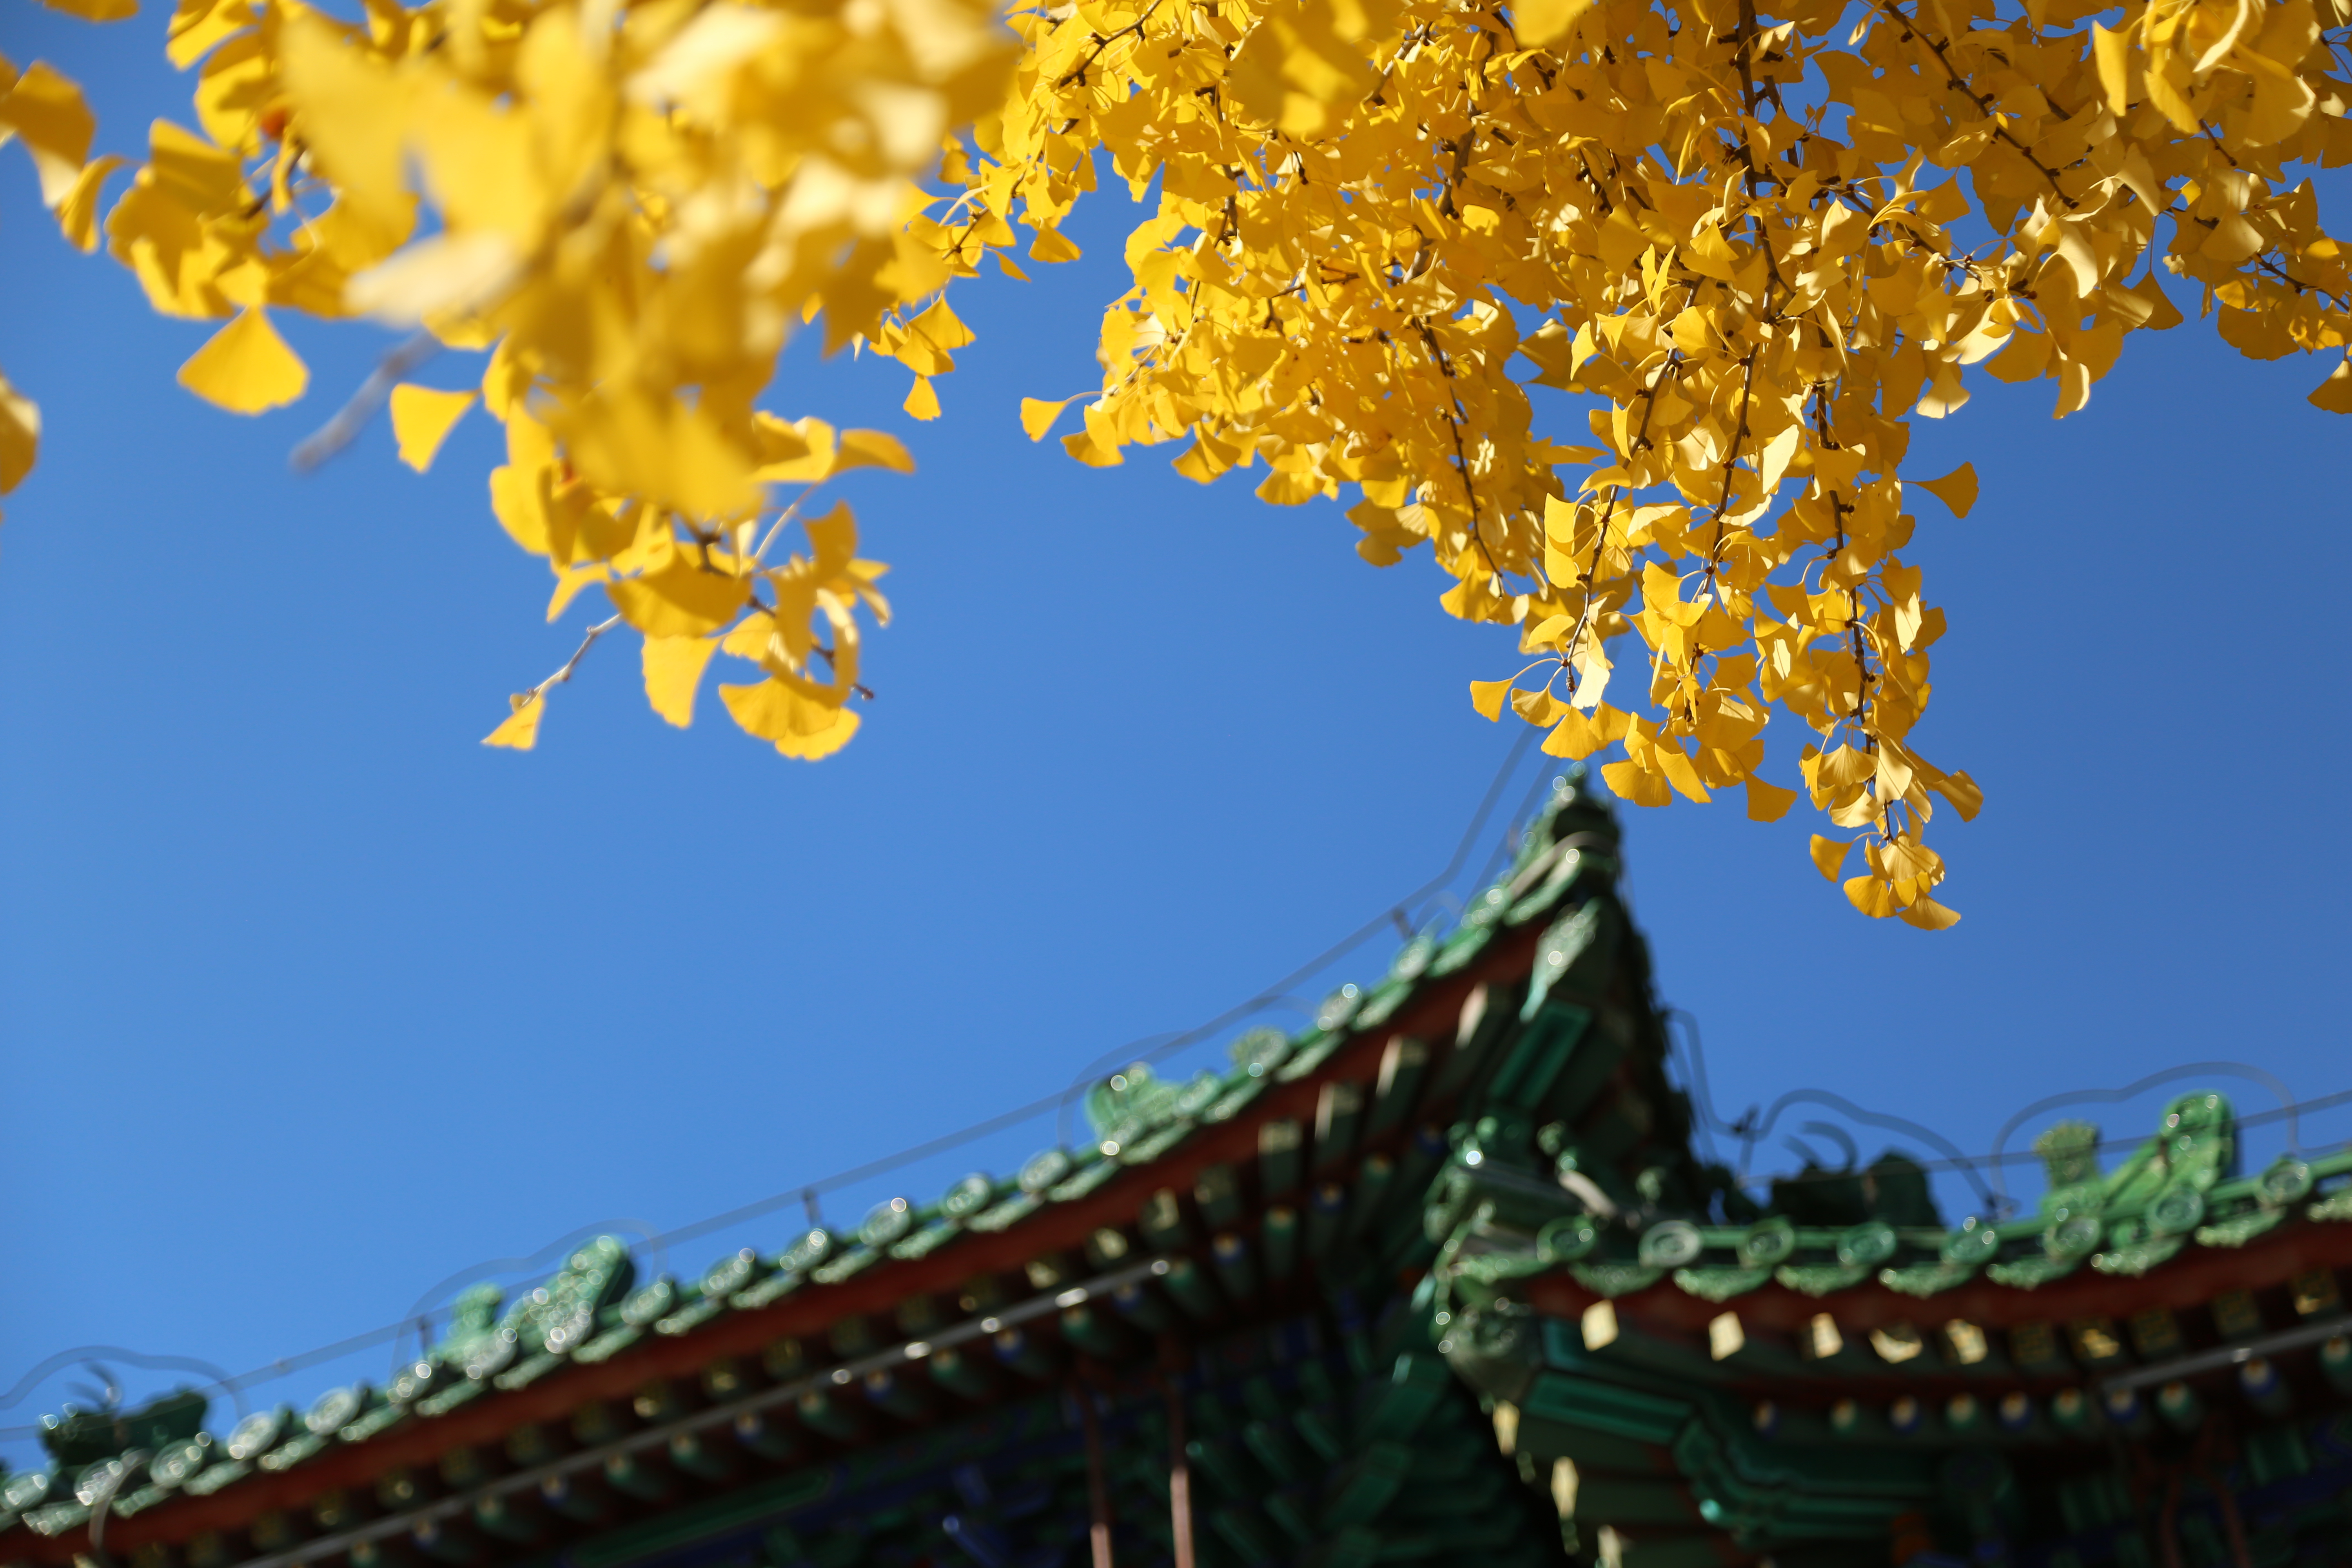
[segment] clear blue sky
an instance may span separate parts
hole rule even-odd
[[[44,406],[45,447],[0,539],[0,1392],[50,1351],[98,1342],[246,1368],[397,1318],[444,1276],[610,1218],[669,1228],[1058,1090],[1093,1059],[1237,1002],[1372,916],[1441,866],[1515,737],[1471,712],[1465,684],[1513,668],[1509,637],[1446,620],[1427,554],[1375,572],[1336,508],[1266,509],[1238,482],[1202,490],[1151,458],[1097,472],[1020,438],[1016,400],[1087,385],[1096,308],[1118,290],[1117,193],[1073,229],[1089,258],[1026,286],[991,279],[956,295],[979,336],[929,426],[900,416],[901,370],[791,355],[775,405],[897,430],[922,468],[851,489],[900,616],[867,649],[877,700],[856,744],[815,767],[784,762],[709,713],[681,734],[646,710],[625,645],[597,649],[527,756],[480,748],[509,692],[552,670],[577,636],[540,623],[547,579],[488,516],[496,428],[476,415],[425,479],[396,466],[382,427],[318,477],[291,478],[284,456],[364,374],[381,337],[288,321],[315,375],[307,404],[253,421],[200,405],[172,377],[208,328],[152,317],[128,273],[57,239],[21,153],[0,149],[0,366]],[[1631,813],[1631,885],[1666,999],[1700,1018],[1725,1114],[1809,1084],[1927,1123],[1972,1152],[2027,1100],[2205,1058],[2256,1062],[2306,1097],[2351,1086],[2341,1001],[2348,872],[2342,661],[2346,426],[2302,402],[2325,365],[2244,363],[2195,323],[2139,340],[2084,416],[2053,425],[2048,387],[1988,387],[1948,426],[1920,422],[1921,473],[1974,458],[1985,493],[1964,524],[1926,502],[1916,552],[1950,619],[1923,746],[1984,784],[1984,816],[1941,831],[1963,924],[1941,937],[1859,919],[1807,863],[1803,814],[1762,828],[1726,805]],[[0,49],[51,58],[91,89],[105,148],[135,153],[154,114],[187,115],[154,13],[107,30],[13,5]],[[1048,1118],[826,1203],[843,1219],[894,1189],[927,1197],[975,1163],[1005,1170],[1055,1136]],[[791,1210],[681,1250],[681,1272],[740,1242],[778,1247],[799,1226]],[[296,1402],[383,1363],[375,1350],[254,1394]],[[67,1397],[56,1381],[0,1415],[17,1426]],[[1386,963],[1383,937],[1301,994]],[[2112,1135],[2149,1126],[2154,1096],[2103,1115]],[[2352,1135],[2343,1110],[2306,1129],[2306,1142]]]

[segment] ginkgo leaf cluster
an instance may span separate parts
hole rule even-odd
[[[1082,400],[1065,447],[1081,463],[1116,464],[1129,447],[1179,443],[1178,470],[1203,481],[1264,462],[1257,495],[1277,505],[1340,499],[1377,565],[1425,543],[1450,578],[1449,614],[1517,627],[1524,668],[1471,687],[1479,710],[1542,726],[1552,755],[1594,756],[1617,794],[1646,806],[1739,788],[1750,816],[1778,818],[1802,791],[1837,836],[1817,838],[1816,864],[1865,913],[1940,929],[1958,917],[1933,896],[1946,868],[1924,832],[1938,806],[1973,816],[1981,795],[1967,773],[1931,762],[1914,738],[1932,695],[1930,650],[1946,627],[1910,551],[1916,489],[1965,518],[1977,495],[1974,468],[1924,480],[1906,469],[1911,419],[1958,414],[1979,379],[2048,383],[2058,416],[2082,409],[2131,333],[2179,321],[2160,274],[2191,284],[2225,340],[2256,358],[2322,353],[2336,362],[2310,401],[2351,413],[2346,255],[2321,226],[2312,172],[2352,161],[2347,0],[1084,0],[1016,15],[1025,50],[1003,110],[976,127],[962,191],[946,216],[917,226],[961,271],[1034,232],[1033,258],[1059,253],[1059,229],[1104,163],[1153,207],[1125,245],[1132,286],[1105,310],[1094,395],[1023,408],[1033,439]],[[1802,726],[1800,778],[1766,779],[1766,729],[1776,715]]]
[[[373,0],[351,21],[291,0],[180,0],[168,49],[195,78],[194,130],[158,121],[143,164],[96,158],[79,94],[43,65],[10,72],[0,121],[25,142],[66,235],[131,267],[156,310],[226,322],[181,372],[192,390],[245,413],[299,396],[308,376],[270,313],[370,316],[488,356],[478,399],[506,430],[491,510],[554,574],[550,617],[592,589],[633,629],[656,711],[683,724],[715,653],[751,661],[758,679],[720,689],[734,721],[793,756],[823,756],[855,731],[860,626],[888,615],[845,507],[818,511],[805,489],[855,465],[908,466],[895,441],[763,409],[787,336],[821,317],[827,347],[861,342],[913,372],[908,414],[937,416],[936,381],[973,338],[941,293],[957,278],[1076,258],[1063,226],[1106,172],[1150,206],[1124,246],[1130,284],[1103,312],[1095,392],[1020,409],[1032,440],[1077,414],[1064,447],[1096,467],[1159,443],[1198,481],[1263,465],[1265,501],[1340,500],[1376,565],[1429,545],[1451,616],[1515,628],[1522,668],[1471,686],[1479,710],[1543,727],[1550,754],[1600,758],[1612,788],[1642,805],[1738,791],[1751,817],[1778,819],[1803,795],[1826,820],[1812,859],[1864,914],[1949,926],[1930,818],[1979,809],[1977,784],[1919,744],[1944,619],[1910,553],[1923,490],[1941,528],[1976,504],[1973,466],[1931,479],[1907,468],[1912,418],[1954,416],[1990,379],[2046,384],[2059,416],[2081,410],[2134,332],[2179,323],[2166,274],[2249,356],[2329,355],[2312,403],[2352,413],[2352,281],[2311,176],[2352,160],[2352,0],[1078,0],[997,10],[979,0]],[[390,399],[402,458],[426,467],[478,390],[403,384]],[[514,700],[492,743],[526,746],[580,654]],[[0,489],[30,463],[37,416],[0,392]],[[1796,775],[1766,776],[1773,720],[1798,726]]]
[[[223,322],[179,371],[182,384],[225,409],[253,415],[302,396],[310,375],[273,317],[367,318],[487,356],[478,387],[394,386],[388,402],[401,458],[423,470],[475,401],[504,426],[508,460],[489,476],[491,510],[511,538],[551,568],[550,620],[592,589],[644,637],[646,695],[664,719],[684,725],[714,654],[746,661],[749,676],[719,690],[734,721],[791,757],[823,757],[856,733],[863,630],[889,615],[847,507],[811,501],[810,491],[847,468],[912,467],[897,439],[761,408],[786,339],[819,316],[833,346],[878,331],[886,310],[937,294],[950,268],[907,229],[949,133],[994,105],[1010,68],[1013,41],[979,0],[827,0],[783,5],[445,0],[415,7],[372,0],[351,20],[297,0],[182,0],[169,25],[170,58],[195,76],[193,127],[157,121],[144,163],[89,158],[92,123],[77,89],[45,65],[28,68],[7,100],[68,237],[129,266],[157,311]],[[489,743],[528,748],[566,667],[516,698]],[[29,464],[32,416],[13,393],[0,402],[0,480]]]

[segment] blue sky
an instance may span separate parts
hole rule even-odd
[[[547,579],[488,515],[496,428],[476,415],[423,479],[396,465],[381,426],[320,475],[292,478],[284,456],[361,378],[384,341],[364,328],[285,323],[315,374],[310,401],[254,421],[203,406],[172,381],[207,328],[151,316],[127,272],[58,240],[19,154],[0,154],[0,366],[45,409],[43,457],[0,529],[0,1392],[49,1352],[95,1342],[247,1368],[400,1318],[436,1280],[607,1220],[667,1230],[1052,1093],[1122,1045],[1213,1016],[1381,911],[1443,865],[1516,737],[1471,712],[1465,684],[1516,668],[1507,635],[1445,619],[1426,553],[1375,572],[1337,508],[1267,509],[1238,481],[1202,490],[1150,458],[1098,472],[1020,437],[1016,403],[1089,383],[1095,309],[1118,290],[1118,191],[1071,228],[1089,257],[1027,286],[990,279],[955,296],[979,337],[927,426],[901,416],[902,370],[791,353],[773,405],[898,432],[921,468],[848,486],[900,616],[866,650],[877,700],[855,745],[818,766],[785,763],[709,712],[681,734],[646,710],[625,644],[592,654],[527,757],[481,749],[506,696],[560,665],[578,629],[541,624]],[[2341,571],[2346,426],[2304,404],[2324,364],[2247,364],[2211,337],[2191,325],[2139,339],[2084,415],[2053,425],[2047,387],[1987,387],[1956,420],[1916,426],[1921,474],[1974,459],[1984,494],[1965,523],[1926,503],[1914,554],[1950,618],[1922,746],[1986,788],[1978,823],[1938,825],[1963,924],[1938,937],[1858,918],[1807,863],[1803,814],[1761,827],[1725,805],[1630,813],[1630,884],[1667,1000],[1701,1020],[1716,1102],[1727,1116],[1805,1085],[1925,1122],[1972,1152],[2028,1100],[2215,1058],[2255,1063],[2305,1097],[2345,1088],[2340,958],[2347,932]],[[91,89],[105,148],[135,153],[154,114],[186,115],[154,15],[106,30],[16,6],[0,49],[54,60]],[[973,1165],[1004,1170],[1055,1137],[1049,1117],[825,1200],[836,1220],[898,1189],[926,1197]],[[737,1244],[779,1247],[800,1225],[796,1207],[680,1248],[681,1272]],[[379,1346],[251,1393],[296,1402],[383,1362]],[[1379,936],[1297,994],[1383,967],[1393,939]],[[2099,1113],[2114,1136],[2150,1125],[2156,1093]],[[68,1396],[54,1380],[0,1413],[15,1427]],[[1507,816],[1543,776],[1531,758],[1505,784]],[[2305,1126],[2309,1145],[2352,1136],[2342,1110]]]

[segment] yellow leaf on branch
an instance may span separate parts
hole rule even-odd
[[[1079,247],[1054,228],[1040,228],[1029,251],[1032,259],[1046,263],[1068,262],[1079,259],[1082,254]]]
[[[2326,382],[2308,395],[2307,402],[2326,411],[2342,415],[2352,415],[2352,362],[2340,362]]]
[[[36,60],[0,92],[0,142],[13,137],[21,142],[33,161],[44,204],[55,210],[72,195],[95,134],[95,121],[78,86],[44,61]]]
[[[251,307],[239,312],[181,366],[176,379],[191,392],[231,412],[252,415],[295,401],[308,387],[308,372],[301,360],[284,343],[262,310]]]
[[[690,726],[697,691],[703,674],[719,645],[714,639],[706,637],[647,637],[643,640],[641,658],[644,684],[650,706],[667,722],[681,729]]]
[[[1948,929],[1960,921],[1958,912],[1938,903],[1932,899],[1923,896],[1901,910],[1900,919],[1922,930],[1937,931]]]
[[[536,694],[523,694],[510,700],[510,713],[480,742],[487,746],[522,751],[534,749],[545,705],[544,698]]]
[[[433,389],[404,383],[394,387],[389,399],[389,413],[401,460],[420,473],[427,470],[450,430],[476,400],[477,393]]]
[[[885,432],[863,429],[841,431],[838,452],[831,471],[837,474],[864,467],[878,467],[902,474],[914,472],[914,460],[901,443]]]
[[[1514,683],[1508,679],[1470,682],[1473,707],[1489,721],[1499,721],[1504,702]]]
[[[1810,840],[1810,853],[1815,866],[1826,880],[1837,881],[1842,865],[1853,846],[1850,840],[1833,840],[1815,834]]]
[[[625,619],[650,638],[701,637],[727,626],[752,596],[751,580],[703,566],[691,551],[675,551],[663,565],[636,577],[605,584],[605,592]]]
[[[15,489],[29,472],[37,458],[41,426],[39,407],[0,374],[0,495]]]
[[[1775,785],[1751,775],[1744,781],[1747,796],[1747,814],[1750,820],[1764,822],[1779,821],[1792,807],[1797,798],[1797,791]]]
[[[42,0],[44,4],[54,9],[87,21],[102,23],[127,19],[136,16],[138,10],[137,0]]]
[[[1033,442],[1042,440],[1071,399],[1050,402],[1024,397],[1020,405],[1020,419],[1024,431]]]
[[[1915,481],[1918,487],[1936,496],[1958,518],[1965,519],[1972,508],[1978,493],[1978,479],[1972,464],[1963,463],[1950,473],[1935,479]]]
[[[782,754],[800,760],[820,760],[845,746],[859,728],[859,716],[845,708],[828,706],[806,697],[782,681],[772,679],[753,686],[720,685],[719,693],[732,718],[746,732],[771,742]]]

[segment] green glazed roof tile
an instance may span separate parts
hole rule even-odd
[[[1351,1020],[1352,1027],[1360,1032],[1376,1028],[1384,1024],[1414,992],[1415,987],[1412,980],[1393,979],[1378,987],[1366,997]]]
[[[1431,963],[1428,973],[1432,978],[1443,978],[1466,967],[1492,939],[1491,926],[1482,924],[1474,926],[1465,922],[1445,941]]]
[[[1115,1156],[1122,1165],[1131,1166],[1150,1163],[1164,1155],[1191,1135],[1196,1129],[1196,1123],[1189,1120],[1175,1122],[1149,1132],[1133,1144],[1119,1146]]]
[[[2097,1254],[2091,1260],[2093,1268],[2106,1275],[2136,1278],[2144,1275],[2179,1254],[2186,1243],[2186,1237],[2175,1236],[2148,1238]]]
[[[1772,1279],[1772,1270],[1766,1268],[1717,1267],[1679,1268],[1673,1276],[1677,1287],[1687,1293],[1717,1304],[1755,1290]]]
[[[730,1299],[730,1306],[739,1310],[751,1310],[770,1305],[796,1290],[807,1280],[803,1271],[781,1269],[738,1293]]]
[[[1294,1082],[1309,1076],[1320,1068],[1349,1037],[1345,1032],[1328,1033],[1317,1028],[1303,1035],[1295,1042],[1292,1055],[1276,1073],[1276,1081]]]
[[[985,1234],[999,1233],[1045,1206],[1044,1199],[1038,1194],[1017,1192],[969,1222],[969,1229]]]
[[[2293,1216],[2290,1210],[2254,1208],[2218,1222],[2200,1226],[2195,1233],[2195,1239],[2200,1247],[2238,1248],[2275,1228]]]
[[[89,1517],[89,1508],[75,1500],[47,1504],[24,1513],[23,1521],[37,1534],[53,1538],[86,1524]]]
[[[2305,1212],[2309,1219],[2324,1222],[2342,1222],[2352,1221],[2352,1185],[2348,1185],[2312,1204]]]
[[[1588,868],[1581,849],[1563,845],[1548,851],[1509,883],[1506,896],[1513,900],[1503,915],[1504,924],[1511,926],[1522,925],[1542,915],[1559,903]]]
[[[2029,1256],[2011,1262],[1996,1263],[1989,1266],[1985,1273],[1996,1282],[2021,1290],[2031,1290],[2075,1272],[2082,1261],[2081,1258],[2055,1258],[2045,1256]]]
[[[1386,978],[1391,982],[1412,985],[1427,973],[1439,947],[1438,938],[1424,931],[1413,936],[1402,946],[1391,961]]]
[[[416,1414],[427,1417],[444,1415],[483,1394],[489,1385],[485,1383],[468,1380],[436,1393],[416,1404]],[[265,1470],[277,1468],[275,1462],[289,1450],[281,1449],[260,1461]]]
[[[1775,1270],[1774,1278],[1781,1286],[1809,1297],[1818,1298],[1853,1286],[1870,1277],[1871,1271],[1867,1265],[1800,1264],[1785,1265]]]
[[[1117,1160],[1100,1158],[1099,1152],[1075,1173],[1053,1186],[1045,1194],[1050,1201],[1057,1203],[1072,1202],[1088,1195],[1121,1172],[1123,1167]]]
[[[348,1444],[365,1441],[405,1418],[406,1412],[399,1407],[384,1405],[368,1411],[338,1430],[338,1441]]]
[[[1646,1289],[1664,1276],[1664,1269],[1639,1264],[1616,1262],[1572,1263],[1569,1270],[1579,1283],[1603,1298],[1612,1299]]]
[[[1926,1298],[1956,1287],[1975,1277],[1978,1272],[1978,1265],[1943,1261],[1880,1269],[1877,1277],[1881,1283],[1899,1293],[1918,1298]]]
[[[250,1473],[252,1468],[242,1460],[217,1464],[189,1480],[184,1489],[190,1495],[201,1497],[209,1495]]]
[[[494,1387],[501,1392],[511,1392],[530,1385],[566,1364],[566,1358],[551,1352],[541,1352],[525,1358],[510,1368],[496,1374],[491,1381]]]

